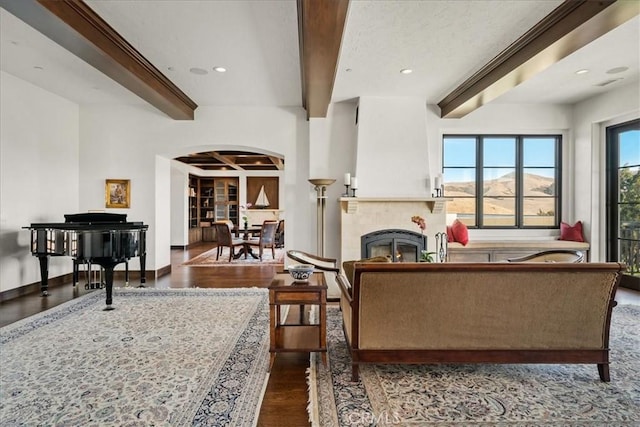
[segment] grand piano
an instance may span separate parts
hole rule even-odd
[[[146,233],[148,226],[140,222],[127,222],[126,214],[100,213],[65,214],[65,223],[33,223],[28,227],[22,228],[31,230],[31,254],[39,258],[41,277],[41,290],[42,296],[48,296],[48,265],[50,256],[69,256],[73,258],[74,264],[74,286],[77,281],[78,264],[83,263],[93,263],[101,266],[105,272],[106,304],[105,310],[112,310],[113,273],[116,265],[124,262],[128,264],[128,260],[134,257],[140,257],[141,284],[145,283]]]

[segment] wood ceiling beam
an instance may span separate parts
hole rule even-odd
[[[178,120],[193,120],[197,104],[186,95],[85,3],[81,0],[1,0],[0,5],[8,11],[57,43],[172,118]]]
[[[276,168],[278,170],[284,170],[284,164],[283,159],[273,156],[267,156]]]
[[[236,170],[244,170],[242,167],[237,164],[232,160],[231,159],[216,152],[208,152],[207,154],[213,158],[232,168]]]
[[[443,118],[460,118],[501,95],[537,74],[611,30],[637,15],[640,8],[638,2],[609,0],[598,1],[588,0],[567,0],[458,87],[438,103]]]
[[[349,0],[297,0],[299,43],[303,106],[307,112],[307,118],[316,117],[324,118],[326,116],[332,93],[344,27],[348,8]]]

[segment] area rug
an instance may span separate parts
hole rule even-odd
[[[285,255],[285,250],[282,248],[275,248],[275,257],[272,257],[271,249],[264,250],[262,260],[254,258],[249,255],[245,260],[244,255],[237,259],[233,259],[229,263],[229,248],[225,247],[218,260],[216,260],[217,247],[202,253],[182,264],[183,266],[202,267],[216,266],[217,267],[244,265],[254,265],[258,266],[268,264],[283,264]],[[256,254],[258,249],[253,249]],[[234,251],[238,254],[238,248]]]
[[[268,291],[264,289],[196,289],[160,290],[134,289],[114,289],[114,311],[104,311],[104,291],[96,291],[39,314],[0,329],[0,426],[48,426],[255,426],[268,375],[269,345]]]
[[[351,362],[344,339],[340,311],[335,308],[328,308],[328,369],[323,366],[319,357],[313,354],[308,378],[310,397],[309,411],[313,426],[558,426],[640,426],[640,306],[619,306],[614,309],[610,339],[611,383],[600,382],[596,365],[546,365],[542,364],[508,365],[372,365],[361,367],[361,382],[351,382]]]

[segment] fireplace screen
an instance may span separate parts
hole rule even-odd
[[[391,258],[393,262],[418,262],[421,251],[426,249],[427,245],[427,238],[422,234],[406,230],[394,229],[389,229],[369,233],[361,237],[361,252],[362,258],[367,258],[379,256],[386,256]]]

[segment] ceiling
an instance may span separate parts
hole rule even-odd
[[[267,170],[273,170],[275,171],[284,169],[284,159],[277,157],[256,153],[240,151],[218,151],[214,152],[208,151],[209,152],[194,153],[174,159],[197,168],[204,170],[240,170],[244,171]]]
[[[303,103],[297,1],[293,0],[198,0],[190,1],[168,0],[85,0],[87,4],[163,74],[199,106],[260,106],[301,107]],[[431,105],[439,102],[561,4],[560,0],[535,1],[523,0],[465,0],[451,1],[351,0],[348,5],[330,102],[350,102],[361,96],[418,96]],[[640,73],[640,21],[637,14],[634,18],[560,60],[555,59],[534,75],[492,101],[496,103],[546,103],[571,104],[638,80]],[[144,104],[144,100],[3,9],[0,13],[0,69],[79,104]],[[227,68],[225,73],[213,71],[218,65]],[[0,0],[5,8],[10,2],[31,0]],[[401,74],[400,69],[413,69],[412,74]],[[590,73],[575,75],[579,69],[588,69]],[[195,75],[193,67],[203,71]]]

